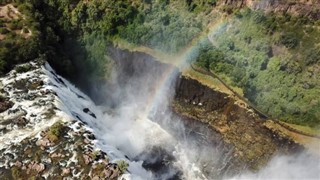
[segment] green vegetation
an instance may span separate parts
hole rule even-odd
[[[190,7],[194,5],[200,8],[200,6],[195,5],[201,2],[193,2],[189,5],[181,1],[169,3],[169,1],[161,1],[157,2],[153,2],[149,4],[141,4],[137,8],[139,11],[136,16],[134,20],[126,26],[119,26],[119,37],[128,41],[132,43],[146,46],[160,50],[169,53],[175,53],[188,45],[194,37],[195,37],[202,31],[206,21],[202,22],[204,19],[203,14],[189,13]],[[204,8],[205,4],[202,5]]]
[[[320,91],[320,83],[317,79],[320,74],[320,39],[319,20],[311,20],[304,16],[294,16],[284,13],[271,13],[267,15],[263,12],[253,11],[247,8],[236,8],[230,5],[222,5],[218,7],[217,0],[191,0],[179,1],[159,0],[155,1],[147,0],[94,0],[90,1],[78,0],[45,0],[41,1],[27,0],[8,0],[0,1],[1,5],[14,4],[23,15],[14,14],[11,8],[7,18],[1,19],[0,24],[1,39],[0,44],[0,75],[12,69],[15,64],[25,62],[40,57],[48,61],[61,75],[84,84],[90,80],[104,78],[108,72],[109,62],[107,49],[113,42],[120,40],[141,46],[145,46],[171,54],[179,52],[191,44],[192,40],[205,30],[209,23],[224,20],[214,32],[210,35],[212,42],[208,40],[199,46],[198,64],[216,73],[232,86],[243,90],[245,97],[255,104],[267,114],[275,118],[298,124],[314,126],[320,124],[320,101],[316,98]]]
[[[320,83],[317,79],[320,67],[319,61],[320,49],[319,45],[320,39],[320,29],[313,25],[313,21],[302,17],[298,18],[287,15],[272,14],[267,16],[260,12],[254,12],[247,9],[243,9],[234,14],[225,25],[220,32],[215,34],[212,43],[208,41],[200,45],[199,52],[196,62],[198,65],[211,70],[216,73],[226,81],[230,86],[239,87],[243,89],[245,97],[258,106],[264,112],[274,118],[278,118],[287,122],[298,124],[308,125],[312,127],[319,126],[320,122],[320,99],[317,98],[320,91]]]
[[[7,30],[7,28],[3,27],[2,27],[0,30],[0,34],[7,34],[11,31]]]
[[[22,73],[27,72],[32,69],[32,66],[30,64],[26,64],[24,65],[16,66],[15,69],[17,73]]]
[[[56,123],[52,125],[49,129],[47,133],[48,139],[52,142],[57,142],[61,136],[61,135],[63,132],[63,126],[62,122],[56,122]]]
[[[216,4],[215,0],[195,1],[179,1],[173,2],[165,0],[157,1],[153,1],[139,0],[135,1],[129,0],[109,0],[105,1],[99,0],[88,1],[80,0],[46,0],[42,1],[24,0],[10,0],[1,2],[3,4],[14,3],[17,8],[26,18],[10,19],[5,19],[6,23],[1,22],[7,28],[0,28],[4,35],[6,33],[4,40],[0,44],[0,73],[3,74],[10,70],[15,64],[25,62],[40,57],[47,60],[61,74],[70,79],[81,81],[105,77],[109,62],[106,50],[113,40],[122,39],[132,43],[158,49],[165,52],[175,53],[188,45],[192,39],[198,35],[207,23],[206,15],[211,12],[212,8]]]
[[[0,75],[4,74],[13,68],[15,64],[19,63],[23,63],[28,61],[34,59],[39,56],[39,51],[40,47],[38,34],[36,30],[36,23],[34,23],[30,17],[22,18],[20,14],[15,13],[12,9],[13,7],[7,6],[7,14],[1,19],[1,23],[0,34],[2,35],[0,43]],[[35,30],[33,31],[34,36],[28,37],[25,33],[21,33],[21,30],[25,27]],[[8,0],[6,1],[1,1],[0,4],[3,5],[7,5],[10,3],[16,6],[13,1]]]
[[[117,161],[116,163],[118,166],[121,174],[125,173],[127,170],[129,166],[129,165],[126,161],[122,160]]]
[[[15,179],[19,179],[21,175],[20,170],[15,166],[14,165],[11,169],[12,178]]]

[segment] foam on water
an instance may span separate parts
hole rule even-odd
[[[82,92],[64,78],[56,74],[54,70],[47,64],[42,69],[38,69],[28,72],[16,75],[12,72],[5,78],[1,79],[3,85],[9,93],[8,97],[16,103],[12,109],[20,108],[26,112],[26,117],[29,119],[32,126],[21,129],[13,127],[11,131],[0,137],[0,149],[4,148],[10,144],[5,143],[17,143],[29,136],[36,135],[42,130],[50,126],[55,122],[59,120],[67,121],[74,120],[78,120],[87,124],[87,129],[93,132],[96,138],[95,142],[95,146],[107,153],[111,161],[124,160],[129,163],[129,168],[127,173],[121,177],[128,180],[155,179],[155,175],[143,168],[143,161],[130,158],[138,156],[150,147],[172,147],[172,153],[175,158],[173,165],[182,172],[181,178],[189,180],[202,180],[211,179],[214,177],[206,177],[201,171],[202,164],[199,164],[199,159],[209,156],[218,156],[218,153],[207,152],[196,145],[190,143],[186,137],[178,138],[162,127],[158,124],[148,118],[150,114],[131,103],[124,104],[115,111],[110,110],[102,106],[96,106],[87,95]],[[237,176],[225,179],[299,179],[304,178],[315,179],[319,179],[319,169],[320,171],[319,159],[312,156],[302,155],[297,157],[287,156],[280,156],[273,159],[266,168],[257,173],[244,173]],[[28,101],[22,99],[20,94],[13,93],[11,84],[17,81],[25,78],[44,81],[44,87],[30,92],[38,95],[35,99]],[[43,118],[44,114],[53,104],[59,108],[55,110],[55,116],[48,121]],[[3,120],[12,119],[17,114],[5,112],[0,114]],[[174,127],[171,123],[171,128],[177,131],[184,131],[184,127],[178,124]],[[39,95],[40,91],[46,90],[54,91],[56,95],[51,93],[43,95]],[[170,177],[175,172],[167,172],[160,178]],[[156,104],[161,104],[161,96],[157,96]],[[168,116],[167,122],[176,121],[172,117]],[[70,128],[77,128],[74,123]],[[36,101],[44,104],[42,105],[37,105]],[[169,90],[162,90],[164,93]]]
[[[103,113],[104,111],[103,107],[96,106],[90,99],[90,98],[61,76],[55,74],[53,69],[47,64],[43,70],[48,77],[48,79],[51,85],[48,88],[56,92],[60,102],[59,101],[58,107],[70,117],[81,120],[89,126],[97,138],[96,143],[97,147],[106,152],[111,160],[115,161],[120,159],[125,160],[129,163],[129,171],[130,173],[123,175],[123,178],[130,179],[154,179],[152,173],[145,170],[142,166],[143,161],[130,161],[125,157],[134,157],[142,153],[146,148],[156,146],[163,147],[176,144],[175,151],[177,162],[175,162],[176,166],[189,173],[182,175],[189,179],[206,179],[197,166],[192,162],[188,161],[188,157],[185,151],[186,147],[181,146],[178,141],[156,123],[147,118],[147,115],[137,110],[131,105],[123,106],[114,114]],[[95,118],[83,111],[86,107],[97,117]]]

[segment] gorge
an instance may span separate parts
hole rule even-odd
[[[170,180],[299,179],[320,179],[320,101],[318,95],[320,91],[320,19],[320,6],[317,0],[288,1],[276,0],[242,1],[226,0],[90,0],[1,0],[0,5],[0,179],[47,179]]]
[[[290,137],[270,129],[258,115],[246,108],[244,103],[226,93],[212,89],[196,80],[181,74],[178,69],[171,65],[162,63],[151,56],[140,52],[132,52],[115,48],[109,49],[116,65],[110,82],[94,84],[87,90],[96,103],[92,102],[88,96],[84,94],[59,75],[47,64],[44,69],[40,69],[41,61],[35,63],[36,69],[30,72],[19,73],[14,71],[8,80],[2,80],[5,92],[12,94],[11,97],[25,97],[26,93],[36,93],[26,101],[35,102],[40,101],[37,92],[44,92],[43,87],[50,90],[58,101],[53,110],[47,109],[38,111],[39,117],[34,117],[32,107],[16,105],[1,114],[4,119],[11,119],[10,110],[14,112],[16,117],[25,117],[27,123],[17,127],[12,123],[12,130],[2,122],[2,143],[6,142],[5,138],[21,140],[28,136],[24,131],[30,129],[32,122],[40,127],[33,130],[30,134],[44,134],[43,129],[50,126],[37,122],[42,115],[54,110],[51,124],[63,117],[66,127],[61,133],[70,128],[76,130],[79,125],[87,128],[84,137],[94,137],[89,139],[92,149],[99,149],[90,152],[95,153],[100,151],[106,153],[107,161],[113,162],[120,166],[118,162],[124,162],[128,164],[128,169],[123,171],[122,179],[229,179],[282,178],[286,179],[315,178],[319,176],[317,165],[319,161],[318,155],[311,153],[301,144]],[[76,136],[64,136],[66,140],[60,138],[57,142],[53,142],[46,145],[41,144],[47,136],[37,135],[38,140],[28,140],[32,142],[37,142],[35,146],[45,150],[49,147],[48,155],[42,151],[39,156],[41,164],[38,170],[29,170],[27,164],[34,162],[27,159],[19,160],[30,146],[22,144],[18,148],[13,144],[2,144],[2,172],[1,177],[6,178],[14,175],[7,168],[11,164],[24,174],[28,171],[34,171],[40,176],[48,178],[59,176],[59,169],[68,169],[72,171],[62,176],[72,178],[83,178],[88,177],[83,170],[74,168],[80,161],[82,152],[72,148],[70,152],[59,148],[64,141],[71,142]],[[29,85],[21,92],[21,87],[14,84],[10,86],[10,82],[19,82],[23,80],[27,82],[45,82],[33,86]],[[59,163],[60,168],[54,164],[53,154],[61,152],[65,156]],[[92,169],[89,178],[103,178]],[[85,163],[102,163],[99,159],[95,162],[94,158],[89,154],[92,159]],[[108,178],[113,179],[121,174],[117,171],[111,171],[116,173]],[[27,100],[11,98],[16,104]],[[282,165],[286,167],[279,176],[277,174]],[[21,110],[31,115],[18,115]],[[292,173],[289,168],[293,168],[301,171]],[[73,151],[74,156],[68,156]],[[83,164],[82,169],[88,166]],[[71,144],[65,147],[73,147]],[[66,164],[60,163],[66,160]],[[41,75],[37,75],[38,70]]]

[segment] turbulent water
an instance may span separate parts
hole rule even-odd
[[[120,159],[126,160],[129,164],[128,174],[122,175],[128,179],[167,179],[180,176],[181,178],[192,179],[207,179],[201,172],[199,166],[196,162],[197,155],[191,151],[190,147],[186,142],[177,139],[165,130],[158,124],[148,118],[148,114],[145,113],[145,108],[142,108],[141,103],[136,99],[132,99],[127,96],[130,102],[123,102],[115,109],[110,109],[104,106],[97,106],[84,94],[63,78],[55,74],[53,70],[47,65],[45,71],[53,85],[52,87],[61,101],[60,109],[77,119],[83,121],[91,128],[97,139],[96,145],[108,154],[113,161]],[[85,107],[90,107],[89,110],[97,117],[95,118],[82,111]],[[148,165],[142,163],[147,162],[151,166],[157,166],[153,168],[154,173],[147,171],[144,167],[148,169]],[[177,129],[183,129],[182,124],[174,123]],[[169,159],[161,160],[165,155]],[[162,163],[168,163],[165,167]],[[172,123],[176,120],[171,119]],[[160,162],[160,165],[155,164]]]
[[[157,82],[152,75],[147,75],[133,76],[129,79],[126,79],[126,83],[108,89],[107,85],[105,91],[112,95],[113,102],[115,100],[122,102],[111,107],[107,105],[96,106],[87,96],[61,77],[59,77],[64,83],[57,81],[52,69],[47,65],[45,71],[54,84],[54,89],[61,100],[61,109],[66,112],[71,116],[85,122],[92,130],[97,138],[96,145],[108,154],[112,160],[122,159],[127,161],[129,165],[128,173],[123,175],[123,178],[130,179],[181,179],[194,180],[217,179],[319,179],[320,175],[319,172],[320,168],[319,159],[307,154],[302,154],[298,156],[276,156],[264,169],[257,173],[245,172],[232,177],[228,176],[228,171],[221,172],[227,164],[231,154],[227,152],[221,152],[219,145],[213,145],[209,142],[207,137],[211,137],[210,130],[203,127],[197,129],[198,131],[186,126],[180,118],[171,114],[167,107],[173,92],[172,85],[175,78],[172,78],[165,82],[160,93],[155,91],[150,85],[154,86]],[[98,118],[93,118],[82,110],[86,107],[90,107],[90,111]],[[117,72],[114,76],[115,81],[119,80]],[[150,104],[150,98],[155,102]],[[112,94],[111,90],[117,92]]]
[[[104,103],[98,106],[86,95],[61,76],[57,75],[47,63],[42,69],[35,71],[43,71],[39,77],[49,84],[45,87],[56,92],[58,102],[57,106],[65,118],[76,119],[85,123],[94,134],[96,138],[94,145],[107,153],[111,161],[124,160],[129,163],[128,171],[121,178],[134,180],[145,179],[184,179],[189,180],[224,179],[319,179],[319,159],[306,154],[302,154],[298,156],[276,156],[267,167],[257,173],[244,172],[235,176],[230,174],[227,168],[228,161],[232,157],[231,150],[226,149],[220,144],[212,144],[209,137],[214,137],[213,132],[207,127],[197,123],[190,125],[175,115],[171,113],[168,107],[171,98],[174,92],[173,87],[177,73],[170,78],[158,77],[160,73],[155,73],[154,69],[142,74],[119,78],[120,74],[116,70],[113,76],[113,82],[105,85],[103,90],[98,91],[110,94],[103,99]],[[48,126],[53,123],[40,123],[39,127],[28,133],[22,132],[15,132],[0,140],[4,141],[9,138],[13,138],[18,141],[29,135],[36,134],[38,129]],[[161,81],[158,79],[167,79],[161,82],[162,86],[158,88],[153,87]],[[36,108],[29,113],[38,113]],[[124,78],[125,83],[116,82]],[[33,76],[35,72],[30,72],[28,76]],[[3,80],[8,83],[11,80]]]

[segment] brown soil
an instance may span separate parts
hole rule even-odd
[[[12,4],[8,4],[4,6],[0,6],[0,16],[1,18],[5,18],[10,20],[19,19],[21,17],[21,13],[19,12],[17,8],[15,8]]]

